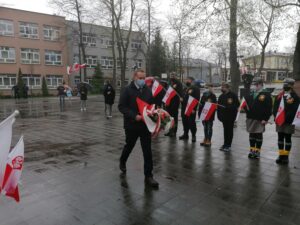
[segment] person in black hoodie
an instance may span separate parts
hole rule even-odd
[[[115,91],[113,87],[110,83],[108,79],[104,87],[103,93],[105,100],[105,114],[107,118],[107,119],[112,118],[112,105],[114,104],[115,96]],[[107,112],[108,109],[108,114]]]
[[[180,103],[180,98],[182,97],[183,87],[181,82],[173,75],[172,76],[170,80],[170,85],[177,93],[172,100],[168,106],[166,106],[166,110],[174,119],[174,126],[166,136],[175,137],[177,133],[178,123],[178,119]]]
[[[225,152],[229,152],[231,150],[231,146],[233,137],[234,122],[235,122],[239,106],[239,101],[237,95],[230,90],[230,86],[228,83],[224,82],[221,87],[222,94],[219,96],[218,101],[218,106],[217,111],[218,119],[223,123],[224,133],[224,142],[223,146],[221,146],[220,150]]]
[[[196,105],[192,112],[191,116],[186,116],[185,113],[186,107],[188,103],[189,97],[190,96],[194,97],[195,99],[199,101],[200,99],[200,90],[197,86],[193,84],[194,80],[194,78],[192,77],[188,77],[186,81],[186,88],[184,91],[184,96],[182,102],[181,114],[184,131],[183,135],[178,138],[181,140],[188,140],[189,138],[189,131],[191,131],[192,135],[192,142],[196,142],[196,134],[197,130],[196,123],[196,115],[197,107]]]
[[[203,142],[200,143],[201,146],[209,147],[211,146],[211,142],[213,131],[213,124],[215,117],[215,111],[208,121],[203,121],[204,133],[204,138]],[[213,91],[213,85],[209,84],[207,84],[207,91],[204,92],[201,98],[200,102],[198,115],[200,119],[201,114],[206,102],[215,103],[217,102],[217,100],[216,96]]]
[[[144,166],[145,184],[157,189],[159,183],[153,179],[152,171],[153,169],[152,153],[151,144],[151,134],[148,130],[145,123],[143,121],[142,117],[139,113],[138,106],[136,101],[137,97],[149,104],[153,104],[153,97],[151,91],[145,84],[145,72],[142,70],[138,70],[134,72],[134,73],[132,82],[122,90],[120,97],[118,108],[123,115],[124,119],[124,126],[126,139],[126,143],[121,154],[119,167],[122,172],[126,174],[126,164],[127,160],[135,145],[138,138],[140,138],[144,159]]]
[[[248,156],[251,159],[260,159],[260,153],[263,141],[263,134],[265,131],[265,126],[270,118],[272,114],[272,100],[270,92],[264,89],[263,88],[263,82],[262,78],[256,78],[252,81],[256,88],[250,94],[250,95],[245,97],[245,102],[246,100],[247,105],[245,109],[247,117],[246,124],[247,130],[249,133],[250,150]]]
[[[291,150],[292,144],[292,140],[291,138],[295,131],[295,126],[292,124],[296,114],[300,102],[299,98],[293,89],[294,83],[296,81],[290,78],[284,79],[283,92],[278,95],[275,100],[273,112],[274,118],[276,117],[280,103],[282,98],[284,98],[284,102],[285,120],[284,124],[282,126],[276,125],[276,130],[278,134],[278,141],[279,155],[275,162],[278,164],[289,164],[289,155]]]

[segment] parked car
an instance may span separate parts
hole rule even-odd
[[[203,80],[195,80],[195,84],[200,88],[204,88],[206,84]]]

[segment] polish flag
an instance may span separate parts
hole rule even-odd
[[[156,80],[155,80],[152,86],[152,93],[153,97],[155,97],[163,90],[163,86]]]
[[[245,99],[246,98],[243,98],[238,110],[237,117],[236,115],[236,120],[234,121],[238,121],[240,114],[241,110],[246,108],[246,106],[248,110],[249,108]]]
[[[280,102],[280,106],[279,106],[275,120],[276,124],[280,126],[282,126],[284,124],[285,120],[285,111],[284,102],[284,98],[283,95]]]
[[[74,69],[70,66],[67,66],[67,73],[68,75],[72,74],[73,70]]]
[[[171,102],[171,100],[175,97],[176,93],[176,91],[171,87],[169,87],[162,101],[167,105],[165,106],[169,106]]]
[[[198,100],[191,96],[189,96],[188,102],[186,107],[185,114],[185,115],[189,117],[192,113],[192,112],[196,106],[197,106],[199,102]]]
[[[299,106],[294,119],[293,124],[294,125],[297,127],[300,127],[300,104]]]
[[[1,192],[4,177],[7,160],[9,154],[10,146],[11,148],[12,132],[12,126],[15,120],[15,118],[19,113],[20,112],[16,111],[14,113],[10,115],[10,116],[0,123],[0,190]]]
[[[137,96],[136,101],[138,106],[139,112],[139,113],[142,117],[142,118],[146,125],[149,131],[149,132],[154,133],[157,128],[157,123],[154,122],[150,117],[150,115],[152,115],[155,109],[155,105],[151,105],[145,102],[139,98]]]
[[[9,154],[7,161],[6,167],[5,174],[2,187],[2,191],[1,193],[9,197],[11,197],[15,199],[15,201],[19,202],[20,201],[18,185],[22,172],[24,160],[24,145],[23,136],[22,136],[17,144]]]
[[[73,66],[73,70],[74,72],[78,72],[81,68],[85,68],[87,66],[86,62],[85,64],[81,64],[75,63]]]
[[[217,104],[208,102],[206,102],[202,110],[200,117],[200,121],[206,121],[210,120],[211,117],[216,110],[217,108]]]

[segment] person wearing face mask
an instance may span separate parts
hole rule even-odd
[[[270,92],[263,88],[263,79],[258,77],[253,79],[254,89],[250,94],[251,95],[244,97],[247,103],[247,107],[245,109],[247,118],[246,123],[247,131],[249,134],[250,150],[248,156],[251,159],[260,159],[260,153],[263,142],[263,134],[265,131],[265,126],[270,118],[272,114],[272,100]]]
[[[197,130],[196,125],[196,117],[197,105],[194,109],[189,117],[185,115],[186,106],[187,106],[189,98],[190,95],[199,101],[200,99],[200,89],[195,85],[194,84],[194,78],[192,77],[188,77],[186,81],[186,89],[185,87],[182,103],[181,113],[184,132],[179,138],[181,140],[188,140],[189,138],[189,131],[191,131],[192,135],[192,142],[196,142],[196,134]]]
[[[273,113],[275,119],[276,117],[280,103],[282,98],[284,98],[284,102],[285,120],[284,124],[280,126],[276,124],[276,131],[278,134],[278,141],[279,155],[275,162],[278,164],[289,164],[289,155],[291,150],[292,144],[292,140],[291,138],[295,131],[295,127],[292,124],[300,102],[299,98],[293,89],[294,83],[296,81],[290,78],[285,78],[283,86],[283,91],[275,98]]]
[[[178,124],[178,120],[180,101],[180,97],[182,97],[183,87],[181,82],[176,78],[175,74],[171,74],[170,85],[177,93],[172,100],[168,106],[166,106],[166,110],[174,119],[174,126],[169,132],[169,133],[165,135],[171,137],[176,137]]]
[[[127,160],[135,145],[138,138],[140,138],[144,159],[144,166],[145,184],[154,188],[158,188],[159,184],[153,178],[152,172],[153,168],[152,154],[151,143],[151,135],[142,119],[142,117],[139,113],[138,106],[136,101],[137,97],[149,104],[153,104],[153,97],[151,91],[145,84],[145,72],[142,70],[138,70],[134,72],[134,73],[132,82],[122,90],[118,106],[119,111],[123,114],[124,120],[124,126],[126,139],[126,143],[121,154],[119,167],[122,172],[126,174],[126,164]]]
[[[226,82],[222,83],[221,88],[222,94],[219,96],[218,100],[218,104],[221,106],[218,106],[217,111],[218,119],[222,122],[223,126],[224,138],[224,143],[221,147],[220,150],[226,152],[230,152],[231,150],[231,146],[233,138],[233,136],[234,122],[235,122],[239,106],[239,100],[236,94],[234,93],[230,90],[230,85]]]
[[[203,121],[204,133],[204,138],[203,142],[200,143],[201,146],[209,147],[211,146],[211,142],[213,131],[213,124],[215,117],[215,111],[208,121]],[[206,102],[215,103],[217,102],[217,100],[216,96],[213,91],[213,85],[209,84],[207,84],[207,88],[206,90],[203,94],[201,98],[199,107],[198,116],[200,119],[201,114]]]

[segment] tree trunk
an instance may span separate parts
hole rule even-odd
[[[240,76],[239,68],[237,58],[237,14],[238,0],[231,0],[230,11],[230,53],[229,57],[230,65],[230,72],[232,87],[232,91],[237,94],[239,90]]]
[[[300,95],[300,24],[299,26],[297,36],[296,48],[295,48],[293,64],[293,75],[296,81],[295,86],[294,84],[294,89],[299,97]]]
[[[117,71],[117,62],[115,48],[115,30],[116,32],[115,23],[115,18],[113,12],[112,15],[111,21],[112,29],[112,47],[113,63],[113,85],[114,89],[116,89],[117,83],[117,79],[116,75]],[[114,11],[114,0],[110,0],[111,4],[112,12]]]
[[[261,56],[260,62],[260,66],[258,72],[258,77],[261,77],[261,74],[264,67],[265,57],[265,47],[266,46],[262,47]]]
[[[151,6],[148,1],[148,34],[147,47],[147,51],[146,58],[147,56],[146,71],[147,75],[151,75],[152,71],[151,70],[151,59],[150,55],[151,39]]]
[[[183,73],[182,68],[183,70],[182,66],[183,68],[182,63],[182,44],[181,35],[180,33],[179,42],[179,68],[180,72],[179,70],[180,78],[181,82],[183,82],[183,76],[182,71]]]
[[[212,66],[210,62],[209,64],[209,81],[211,85],[212,83]]]

